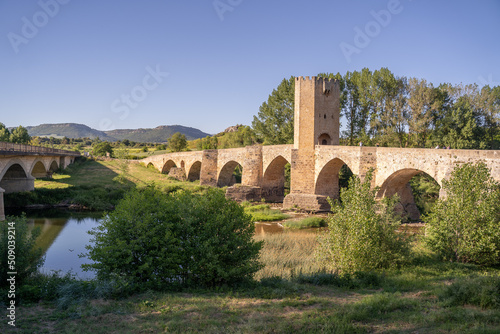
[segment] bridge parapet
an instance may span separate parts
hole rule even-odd
[[[80,156],[79,152],[44,147],[21,144],[10,143],[6,142],[0,142],[0,155],[52,155],[75,156]]]

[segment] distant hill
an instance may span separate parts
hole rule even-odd
[[[58,124],[43,124],[36,126],[30,126],[26,127],[30,136],[51,137],[60,138],[64,137],[73,138],[82,138],[87,137],[92,139],[98,137],[102,140],[109,141],[116,141],[116,139],[108,136],[105,132],[93,129],[87,126],[82,124],[70,123],[62,123]]]
[[[194,128],[177,125],[172,125],[170,126],[161,126],[151,129],[121,129],[109,131],[106,131],[106,134],[111,137],[121,140],[126,139],[138,142],[145,142],[158,143],[165,142],[175,133],[179,132],[185,135],[187,140],[192,140],[209,136],[209,134]]]
[[[179,132],[185,135],[188,140],[203,138],[209,135],[197,129],[178,125],[166,126],[161,126],[151,129],[122,129],[107,131],[99,131],[82,124],[70,123],[62,123],[58,124],[43,124],[36,126],[30,126],[26,127],[30,136],[51,137],[60,138],[64,137],[73,138],[84,138],[82,137],[94,138],[98,137],[102,140],[109,141],[114,141],[127,139],[131,141],[139,142],[160,143],[166,142],[174,133]]]

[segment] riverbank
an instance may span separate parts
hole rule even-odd
[[[35,190],[31,192],[15,193],[5,195],[4,199],[7,214],[20,209],[47,208],[69,208],[75,210],[86,210],[95,211],[112,210],[128,190],[135,187],[142,187],[152,184],[167,192],[183,188],[195,191],[203,191],[204,187],[199,186],[199,182],[181,182],[171,178],[152,168],[146,168],[139,163],[125,160],[114,159],[98,160],[81,159],[58,173],[54,173],[52,179],[35,179]]]
[[[17,327],[15,333],[137,333],[142,332],[199,333],[376,333],[496,333],[500,328],[500,305],[498,301],[500,274],[498,269],[437,261],[430,253],[420,250],[410,264],[395,270],[384,270],[341,277],[314,267],[314,251],[316,243],[314,233],[296,232],[256,236],[265,242],[260,258],[266,267],[255,275],[257,281],[233,288],[220,288],[216,290],[186,290],[178,292],[146,292],[130,295],[125,286],[120,289],[122,295],[114,296],[111,286],[96,282],[81,284],[62,278],[62,287],[56,288],[50,284],[45,285],[54,299],[50,301],[26,303],[16,309]],[[2,320],[0,332],[6,332],[11,328]]]

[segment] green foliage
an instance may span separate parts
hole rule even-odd
[[[165,144],[162,144],[158,145],[156,149],[157,151],[161,151],[166,150],[166,146]]]
[[[215,137],[216,144],[213,143],[213,139],[208,141],[205,145],[204,149],[215,148],[223,149],[230,148],[234,148],[243,147],[255,144],[258,142],[255,134],[253,130],[248,126],[238,126],[238,130],[233,132],[227,132],[220,136]]]
[[[295,229],[315,228],[324,227],[328,226],[327,225],[327,223],[325,219],[321,217],[309,217],[296,221],[287,221],[281,224],[286,228]]]
[[[9,142],[10,138],[10,131],[6,128],[4,124],[0,122],[0,142]]]
[[[288,79],[284,79],[277,88],[273,90],[267,101],[263,103],[259,109],[258,115],[254,117],[252,124],[254,130],[257,137],[267,145],[285,144],[289,144],[293,143],[294,135],[294,126],[293,122],[294,112],[294,107],[295,79],[293,76]]]
[[[6,286],[10,283],[6,279],[10,277],[7,272],[17,272],[16,277],[16,285],[18,286],[31,275],[36,272],[42,266],[44,259],[42,256],[42,249],[35,246],[35,241],[41,232],[39,228],[33,229],[29,228],[26,217],[12,217],[8,216],[5,221],[0,221],[0,287]]]
[[[18,126],[17,128],[13,129],[10,135],[10,142],[14,143],[23,144],[27,144],[30,142],[31,138],[28,133],[27,129],[22,126]]]
[[[426,219],[427,245],[443,259],[453,261],[470,262],[482,265],[495,265],[500,264],[500,186],[491,176],[488,168],[484,163],[480,162],[475,164],[469,163],[455,168],[449,180],[443,180],[443,187],[447,195],[446,199],[439,199],[433,211]]]
[[[235,283],[249,278],[261,267],[257,260],[261,243],[252,241],[254,228],[250,218],[237,203],[226,199],[223,193],[217,189],[210,189],[203,195],[194,194],[187,192],[163,193],[153,187],[148,187],[141,190],[135,190],[127,194],[114,211],[104,218],[102,224],[90,232],[95,240],[95,246],[88,246],[88,257],[96,262],[83,266],[87,269],[97,270],[97,277],[107,279],[119,278],[127,282],[135,289],[162,289],[180,286],[196,287],[205,285],[209,287]]]
[[[473,277],[461,278],[449,285],[439,294],[439,298],[448,306],[458,306],[473,305],[478,306],[484,309],[491,308],[496,309],[500,309],[500,277],[496,276],[479,276]]]
[[[288,218],[288,215],[284,214],[279,210],[269,208],[271,207],[267,204],[259,204],[261,205],[247,206],[244,209],[245,213],[250,215],[253,221],[278,221],[283,220]]]
[[[171,135],[173,136],[168,139],[168,148],[173,152],[177,152],[184,151],[187,147],[187,142],[186,137],[185,135],[178,132]]]
[[[112,145],[108,142],[97,142],[93,147],[93,154],[97,156],[106,156],[107,154],[108,153],[109,153],[111,157],[113,154],[113,149]]]
[[[440,186],[432,177],[425,173],[421,173],[413,177],[410,181],[410,183],[415,202],[416,205],[422,215],[426,215],[429,214],[439,197]]]
[[[352,273],[358,271],[367,271],[377,268],[385,268],[401,264],[409,254],[409,242],[406,236],[395,231],[400,224],[394,211],[394,206],[398,199],[394,198],[379,202],[375,200],[376,189],[370,190],[370,184],[372,176],[370,171],[363,184],[357,176],[349,180],[349,188],[341,190],[341,202],[331,203],[333,215],[329,217],[328,230],[319,236],[318,259],[326,268],[344,273]]]

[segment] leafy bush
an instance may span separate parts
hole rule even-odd
[[[341,202],[331,203],[333,215],[329,217],[329,230],[319,236],[319,243],[317,251],[318,259],[326,268],[343,273],[352,273],[358,271],[369,271],[376,268],[385,268],[402,263],[409,254],[409,243],[407,237],[403,234],[395,232],[400,223],[393,209],[398,198],[387,199],[381,202],[375,200],[376,189],[370,189],[372,174],[368,173],[363,184],[358,177],[352,177],[349,182],[349,188],[341,190]]]
[[[325,227],[327,226],[327,223],[325,219],[320,217],[309,217],[296,221],[289,221],[285,222],[282,224],[285,228],[296,229],[314,228]]]
[[[443,180],[443,187],[447,195],[446,199],[439,199],[433,211],[426,219],[426,244],[444,260],[475,263],[482,265],[495,265],[500,264],[500,185],[491,177],[487,166],[483,163],[472,164],[468,163],[456,168],[453,172],[449,180]]]
[[[0,287],[6,287],[9,283],[6,279],[10,277],[7,272],[17,272],[16,277],[16,284],[18,288],[21,283],[40,268],[43,264],[44,260],[42,256],[42,249],[35,246],[35,241],[40,233],[40,228],[30,229],[28,225],[26,217],[11,217],[7,216],[5,221],[0,221]]]
[[[268,204],[263,204],[251,206],[245,204],[244,211],[252,217],[253,221],[277,221],[287,219],[289,216],[281,212],[280,210],[273,209],[272,210]]]
[[[96,263],[84,265],[84,270],[95,269],[99,279],[119,279],[130,283],[132,288],[143,289],[161,289],[182,286],[214,286],[235,283],[251,277],[261,267],[257,260],[262,243],[253,241],[254,228],[250,218],[236,202],[228,200],[219,189],[209,189],[203,196],[185,191],[165,194],[152,186],[129,192],[112,213],[105,217],[101,224],[90,232],[95,242],[95,246],[87,246],[88,257]]]

